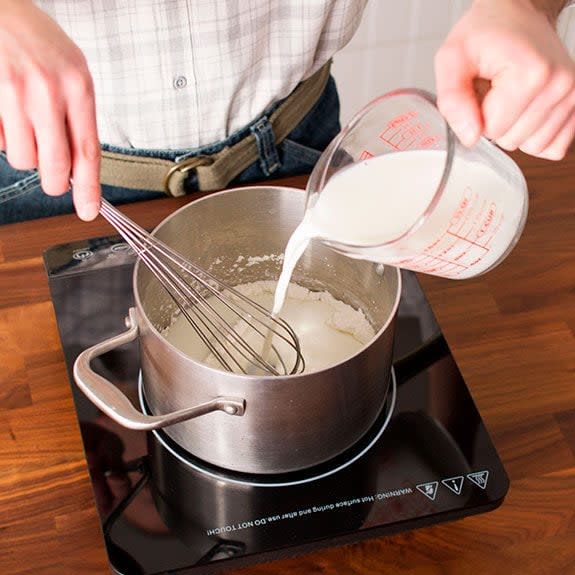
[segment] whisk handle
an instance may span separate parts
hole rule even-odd
[[[219,396],[203,403],[168,414],[162,415],[146,415],[135,408],[131,402],[118,387],[105,378],[93,371],[90,364],[93,359],[117,347],[135,340],[138,336],[138,328],[136,310],[131,308],[127,320],[128,329],[124,332],[89,348],[80,353],[75,362],[73,371],[76,384],[93,403],[111,418],[125,427],[138,430],[151,430],[164,427],[214,411],[222,411],[227,414],[241,416],[245,411],[245,400],[236,398]]]

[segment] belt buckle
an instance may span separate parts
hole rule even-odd
[[[174,193],[170,186],[173,175],[177,172],[184,174],[198,167],[210,165],[214,163],[215,159],[211,156],[203,156],[194,156],[175,163],[168,171],[164,180],[164,189],[167,194],[172,196],[181,195],[185,195],[182,193]]]

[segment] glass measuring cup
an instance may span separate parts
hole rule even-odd
[[[316,237],[346,255],[443,277],[462,279],[482,274],[500,263],[515,246],[524,228],[528,209],[528,194],[525,180],[519,168],[507,154],[483,138],[472,148],[466,148],[458,140],[436,107],[434,95],[420,89],[405,89],[388,93],[372,101],[353,117],[326,149],[309,179],[307,190],[306,215],[312,214]]]

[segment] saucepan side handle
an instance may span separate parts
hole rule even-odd
[[[73,371],[75,382],[83,392],[94,404],[111,418],[125,427],[138,430],[151,430],[164,427],[218,410],[231,415],[242,416],[245,411],[245,399],[220,396],[204,403],[163,415],[147,415],[136,409],[130,401],[118,387],[105,378],[93,371],[91,367],[91,360],[117,347],[135,340],[138,336],[138,326],[136,308],[130,308],[126,323],[128,327],[127,331],[93,346],[80,353],[75,362]]]

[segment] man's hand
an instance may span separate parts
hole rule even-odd
[[[95,102],[91,76],[82,53],[58,25],[29,0],[0,0],[0,149],[5,149],[10,165],[19,170],[38,168],[43,189],[47,194],[56,196],[65,193],[72,183],[75,208],[81,218],[89,221],[98,215],[100,192],[99,180],[100,152],[96,123]]]
[[[564,156],[575,134],[575,65],[554,29],[552,15],[543,10],[544,0],[537,0],[540,9],[535,9],[533,0],[474,0],[472,6],[454,27],[435,56],[435,67],[439,108],[460,140],[466,145],[473,145],[482,134],[507,150],[520,149],[528,154],[558,161]],[[492,83],[489,91],[481,100],[475,92],[474,82],[479,77]],[[557,0],[550,0],[549,5],[557,6]]]

